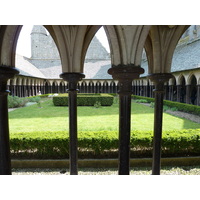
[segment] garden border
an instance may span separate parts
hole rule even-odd
[[[12,168],[68,168],[69,166],[69,160],[67,159],[58,159],[60,160],[52,159],[41,160],[33,159],[24,159],[20,160],[16,159],[11,159],[11,164]],[[78,167],[81,168],[117,168],[118,166],[118,159],[79,159],[78,162]],[[191,166],[200,165],[200,156],[195,156],[197,157],[181,157],[161,158],[161,166]],[[133,159],[130,159],[130,167],[147,167],[152,166],[152,158],[137,158]]]

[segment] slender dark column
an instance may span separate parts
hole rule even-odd
[[[200,106],[200,85],[197,85],[197,105]]]
[[[131,105],[132,83],[133,79],[139,78],[140,74],[144,73],[144,72],[143,68],[134,66],[135,65],[117,65],[119,66],[114,66],[108,70],[108,73],[112,75],[113,79],[115,79],[119,81],[119,92],[118,90],[119,96],[119,127],[119,169],[118,174],[121,175],[129,175],[130,161],[130,129],[131,109]]]
[[[172,86],[171,85],[167,86],[169,87],[168,96],[168,100],[170,100],[171,102],[172,98]]]
[[[68,81],[69,85],[68,94],[69,92],[69,127],[70,145],[69,152],[71,153],[69,154],[70,160],[70,174],[73,175],[77,175],[78,173],[78,166],[77,139],[77,94],[78,90],[77,89],[77,85],[78,81],[83,80],[81,79],[85,77],[85,75],[81,73],[63,73],[59,76],[62,78],[67,81]]]
[[[191,103],[191,98],[190,100],[191,93],[190,89],[191,91],[191,85],[186,85],[186,103],[189,104]]]
[[[177,100],[175,101],[180,102],[181,102],[181,85],[177,85]]]
[[[7,97],[9,92],[7,89],[7,80],[14,77],[14,75],[19,73],[19,71],[13,68],[4,66],[0,66],[0,175],[11,175],[11,162],[10,153],[9,134],[8,115],[8,110]]]
[[[158,74],[153,74],[148,76],[153,83],[154,81],[155,87],[154,91],[155,99],[154,118],[154,129],[153,148],[153,154],[152,173],[154,175],[159,175],[160,173],[160,167],[161,153],[161,149],[162,129],[162,124],[163,108],[164,88],[164,83],[174,76],[171,75],[173,74],[167,73],[162,73]]]

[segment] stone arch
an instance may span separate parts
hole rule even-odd
[[[142,53],[145,41],[151,27],[151,26],[147,25],[143,26],[137,25],[133,26],[119,25],[111,26],[113,25],[108,25],[104,27],[110,45],[111,55],[111,60],[112,64],[116,66],[120,64],[128,65],[129,64],[133,64],[136,66],[140,66],[141,62]]]
[[[106,81],[105,80],[102,84],[102,93],[108,93],[108,82]]]
[[[52,86],[52,93],[58,93],[58,85],[56,81],[53,81]]]
[[[195,75],[193,74],[188,78],[190,78],[188,82],[189,86],[188,84],[189,90],[187,95],[189,95],[190,99],[190,103],[195,104],[193,105],[197,105],[197,94],[198,90],[197,85],[197,80]]]
[[[170,97],[171,95],[170,100],[175,101],[177,101],[177,82],[175,77],[174,77],[170,79],[169,84],[170,86],[169,87],[171,88],[170,93]]]
[[[193,73],[191,73],[187,79],[187,85],[191,85],[192,83],[192,81],[196,80],[197,83],[197,79],[195,74]]]
[[[89,83],[88,87],[89,91],[87,92],[91,93],[95,93],[94,84],[95,83],[91,80]]]
[[[179,87],[177,92],[179,92],[180,96],[179,100],[181,103],[185,103],[186,101],[186,81],[185,76],[181,75],[180,77],[179,75]]]
[[[79,25],[81,26],[75,25],[68,26],[64,25],[48,25],[44,27],[49,31],[49,32],[53,38],[56,44],[59,51],[62,65],[62,71],[65,72],[79,72],[83,73],[84,62],[85,58],[86,52],[91,41],[95,34],[99,29],[102,25]],[[71,49],[73,49],[73,54],[71,54]],[[80,45],[76,45],[78,41]],[[70,36],[71,40],[68,40]]]
[[[182,84],[182,80],[186,80],[185,76],[183,76],[185,75],[181,73],[177,78],[177,85],[181,85]],[[185,83],[186,83],[186,82],[185,81]]]
[[[110,93],[116,93],[117,91],[116,90],[116,86],[115,81],[111,81],[110,86]]]
[[[51,93],[50,86],[50,84],[48,80],[46,80],[44,84],[45,89],[44,87],[45,94],[47,94]]]
[[[15,67],[15,57],[16,47],[18,39],[22,26],[20,25],[4,25],[0,27],[1,36],[0,41],[0,53],[1,51],[0,60],[0,65],[4,65],[12,67]]]
[[[65,93],[65,86],[64,81],[61,81],[59,85],[59,93]]]

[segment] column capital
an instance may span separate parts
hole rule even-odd
[[[155,89],[154,92],[160,92],[164,91],[164,83],[168,81],[170,81],[168,80],[174,76],[170,73],[154,73],[156,74],[151,74],[147,76],[155,85]]]
[[[69,72],[65,72],[61,74],[60,73],[60,78],[62,78],[69,83],[69,90],[76,90],[77,87],[77,83],[83,79],[81,78],[85,78],[85,75],[82,73],[71,72],[67,73]]]
[[[116,66],[114,65],[111,66],[113,67],[108,70],[108,74],[112,75],[113,79],[121,81],[122,80],[130,80],[128,81],[139,78],[139,75],[144,73],[144,69],[139,66],[135,66],[134,64],[125,65],[121,64]]]
[[[8,79],[15,77],[13,76],[20,73],[19,72],[16,68],[15,70],[15,68],[2,65],[0,67],[0,95],[6,95],[9,91],[6,90],[7,86],[7,83]]]
[[[132,87],[132,82],[134,79],[138,79],[140,74],[144,73],[144,69],[139,66],[136,66],[132,64],[128,65],[122,65],[114,66],[108,70],[108,74],[112,75],[113,79],[119,81],[119,94],[128,95],[130,95],[132,92],[131,85]]]
[[[0,81],[7,81],[9,79],[14,77],[14,75],[19,74],[19,71],[15,68],[3,65],[1,65],[0,68]]]

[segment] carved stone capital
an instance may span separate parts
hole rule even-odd
[[[140,74],[144,73],[144,69],[138,66],[136,66],[132,64],[128,65],[122,65],[114,66],[108,70],[108,74],[112,75],[113,79],[118,80],[119,82],[119,93],[122,94],[131,94],[132,92],[131,90],[132,82],[134,79],[138,79]]]
[[[62,78],[69,83],[69,90],[76,90],[77,88],[77,83],[83,79],[81,78],[85,78],[85,75],[81,73],[62,73],[61,75],[60,73],[60,78]]]
[[[6,90],[7,86],[7,83],[8,79],[15,77],[13,76],[20,73],[19,72],[16,68],[15,68],[2,65],[1,67],[0,65],[0,94],[8,93],[9,91]]]
[[[136,66],[132,64],[128,65],[120,65],[114,66],[114,65],[108,70],[108,74],[112,75],[113,79],[121,81],[119,80],[128,80],[126,79],[133,81],[131,80],[139,78],[139,75],[143,73],[144,73],[144,69],[138,66]]]
[[[164,83],[168,81],[169,81],[170,78],[173,78],[173,75],[170,73],[154,73],[156,74],[151,74],[147,76],[155,85],[155,89],[154,92],[164,92]]]

